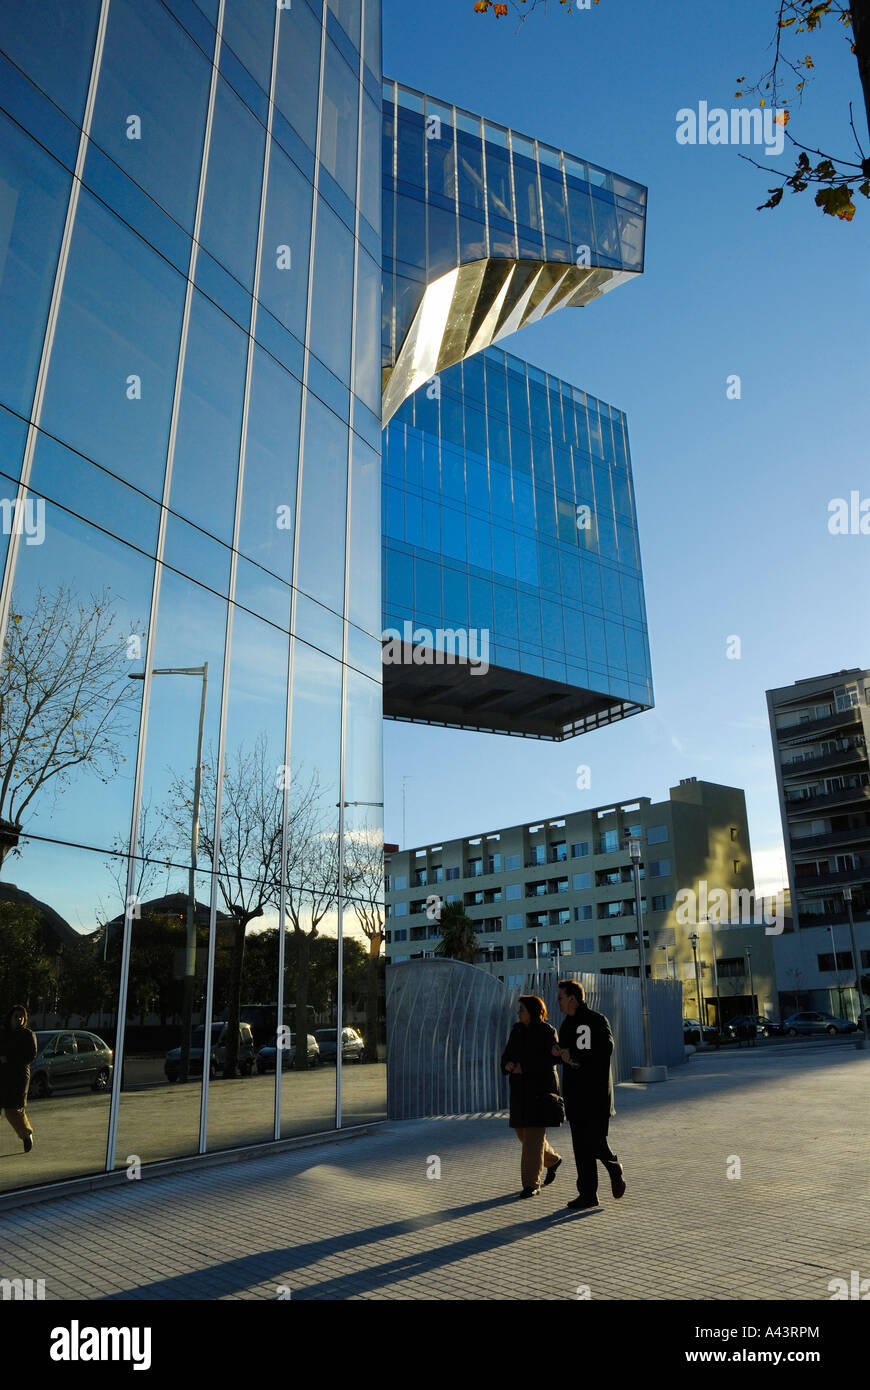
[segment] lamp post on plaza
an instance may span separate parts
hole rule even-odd
[[[833,928],[829,923],[827,928],[831,938],[834,961],[834,968],[836,979],[840,1012],[840,1017],[844,1018],[843,995],[843,991],[840,976],[836,946]]]
[[[642,844],[638,838],[632,837],[628,843],[634,881],[641,1003],[644,1055],[644,1066],[632,1067],[632,1079],[636,1082],[651,1082],[667,1080],[667,1067],[652,1065],[650,1026],[648,1003],[648,988],[646,976],[646,959],[640,873],[641,864]]]
[[[666,959],[666,978],[671,979],[671,964],[669,954],[669,948],[667,944],[660,946],[657,949],[664,951]]]
[[[750,1012],[754,1014],[758,1014],[754,993],[754,985],[751,958],[751,947],[747,946],[745,949],[745,956],[749,975],[750,995]]]
[[[867,1016],[863,993],[860,980],[860,957],[858,951],[855,934],[852,904],[852,888],[847,886],[843,890],[843,896],[846,904],[849,923],[851,948],[855,975],[855,982],[861,1021],[862,1037],[856,1043],[857,1049],[865,1049],[867,1045]]]
[[[703,1042],[704,1011],[702,998],[701,979],[698,958],[698,947],[700,938],[696,932],[692,932],[688,938],[693,952],[699,1017],[699,1042]]]
[[[186,918],[186,937],[182,1011],[182,1035],[179,1065],[179,1082],[186,1082],[189,1078],[193,1003],[195,984],[196,958],[195,907],[195,878],[197,862],[202,780],[202,748],[208,677],[208,661],[201,666],[192,668],[154,668],[151,676],[180,675],[201,677],[202,686],[198,727],[191,828],[191,850],[188,877],[188,898]],[[145,680],[145,672],[128,674],[131,680]],[[123,1021],[119,1019],[119,1028]]]
[[[715,930],[712,918],[708,916],[706,919],[711,931],[711,942],[714,983],[716,998],[716,1002],[717,1032],[721,1034],[722,1030],[722,1015],[717,962],[717,952],[715,934]]]

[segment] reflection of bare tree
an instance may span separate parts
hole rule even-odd
[[[149,799],[143,803],[139,819],[137,854],[133,861],[132,897],[140,904],[152,895],[159,878],[168,872],[171,846],[167,839],[165,816],[159,819]],[[126,909],[128,890],[128,839],[116,833],[112,841],[112,857],[103,863],[116,888],[116,894],[122,918]],[[101,928],[105,932],[110,921],[118,915],[118,905],[109,908],[101,901],[97,909],[97,918]]]
[[[125,653],[108,589],[80,604],[69,587],[60,587],[54,597],[39,589],[29,609],[10,613],[0,672],[0,866],[19,841],[25,809],[51,780],[58,791],[67,785],[72,768],[84,765],[104,782],[117,772],[121,763],[120,740],[126,729],[126,714],[138,701],[138,693],[126,682]]]
[[[228,1038],[224,1076],[235,1076],[238,1072],[238,1042],[242,976],[246,934],[250,922],[262,916],[272,898],[277,864],[280,859],[283,797],[266,735],[260,732],[249,747],[241,742],[226,763],[221,791],[221,817],[219,843],[216,851],[214,834],[217,780],[217,757],[212,749],[203,761],[199,847],[217,878],[218,888],[229,916],[234,920],[227,997],[227,1025]],[[180,844],[188,843],[194,793],[192,785],[178,778],[169,790],[172,807],[169,818]]]
[[[365,1061],[377,1061],[379,968],[380,953],[384,938],[384,883],[383,834],[380,826],[373,828],[366,823],[362,827],[348,832],[345,839],[344,875],[346,895],[368,944],[366,976],[366,1012]]]
[[[285,916],[293,931],[296,948],[296,997],[295,1002],[296,1068],[307,1069],[308,1000],[312,943],[317,939],[321,923],[334,911],[338,895],[339,844],[336,827],[337,815],[333,793],[321,792],[318,774],[314,771],[307,784],[294,779],[290,789],[286,849],[286,882]]]

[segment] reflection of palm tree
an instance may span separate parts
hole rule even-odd
[[[71,588],[61,586],[53,597],[39,588],[29,610],[11,611],[0,669],[0,866],[19,841],[24,811],[52,779],[57,791],[68,784],[72,768],[85,765],[105,782],[118,772],[121,762],[120,741],[127,729],[126,714],[139,699],[126,681],[124,641],[114,629],[117,621],[108,587],[85,604],[78,603]]]
[[[474,931],[473,921],[468,917],[462,904],[457,902],[444,905],[440,911],[440,925],[441,939],[435,948],[435,954],[474,965],[479,947]]]

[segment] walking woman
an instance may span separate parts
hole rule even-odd
[[[30,1078],[30,1064],[37,1052],[36,1037],[27,1025],[28,1017],[26,1008],[22,1005],[15,1005],[10,1011],[0,1042],[0,1107],[4,1108],[7,1120],[24,1145],[24,1152],[29,1153],[33,1147],[33,1133],[25,1108]]]
[[[562,1159],[547,1141],[546,1127],[561,1125],[565,1113],[552,1053],[557,1038],[555,1030],[547,1021],[547,1010],[544,1001],[536,996],[520,996],[518,1003],[518,1022],[512,1030],[501,1060],[501,1070],[510,1077],[510,1108],[509,1121],[522,1145],[521,1172],[522,1198],[532,1197],[540,1193],[542,1170],[546,1169],[545,1186],[554,1180]]]

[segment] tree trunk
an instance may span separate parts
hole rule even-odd
[[[867,123],[870,130],[870,0],[852,0],[850,8],[851,12],[853,37],[856,51],[856,56],[864,98]]]
[[[297,1070],[308,1070],[308,1049],[307,1045],[308,1027],[308,1013],[307,1009],[310,962],[310,936],[304,930],[297,933],[297,966],[295,1020],[295,1056],[294,1065]]]
[[[247,919],[236,919],[233,929],[233,940],[229,974],[227,1019],[226,1030],[227,1037],[223,1075],[226,1079],[238,1076],[239,1034],[242,976]],[[207,1066],[210,1055],[210,1040],[206,1039],[203,1067]]]
[[[375,941],[370,941],[366,975],[366,1022],[364,1059],[367,1063],[378,1061],[378,1038],[379,1026],[378,1009],[379,975],[378,971],[380,942],[377,943],[377,955],[375,951]]]

